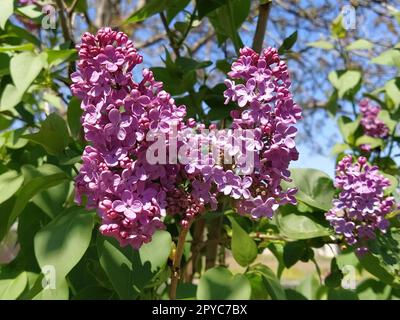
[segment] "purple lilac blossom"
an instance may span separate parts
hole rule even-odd
[[[347,244],[356,246],[356,252],[360,254],[368,252],[367,241],[376,237],[376,231],[379,230],[384,234],[389,227],[389,221],[384,217],[390,212],[394,205],[394,197],[389,197],[384,195],[384,190],[390,186],[390,181],[378,172],[378,166],[369,166],[365,157],[360,157],[353,163],[352,156],[346,155],[338,164],[336,170],[335,187],[341,190],[338,198],[333,200],[333,207],[330,211],[326,213],[326,219],[330,222],[336,233],[343,236]]]
[[[378,119],[378,115],[381,110],[379,106],[374,104],[370,101],[364,97],[359,103],[359,108],[362,116],[361,121],[361,125],[366,135],[377,138],[386,138],[389,134],[389,129],[382,120]]]
[[[81,106],[83,114],[81,119],[85,138],[91,145],[86,147],[82,156],[83,164],[75,181],[76,201],[82,204],[82,195],[86,195],[86,207],[92,209],[96,209],[102,220],[100,228],[101,233],[117,238],[121,245],[129,245],[138,249],[142,244],[150,241],[153,233],[158,229],[165,228],[161,218],[166,215],[167,195],[174,191],[174,183],[176,179],[179,165],[149,165],[145,156],[148,145],[144,138],[150,127],[153,131],[166,130],[173,124],[180,128],[183,124],[183,117],[186,113],[184,106],[177,106],[169,94],[162,89],[162,83],[155,80],[151,71],[144,69],[142,73],[143,79],[138,83],[133,80],[132,69],[143,60],[132,43],[124,33],[115,31],[109,28],[101,28],[96,35],[85,33],[82,37],[82,43],[78,45],[79,59],[76,72],[71,75],[73,83],[71,87],[73,94],[82,100]]]
[[[231,101],[237,101],[239,109],[232,112],[233,121],[232,129],[253,129],[255,141],[254,147],[257,152],[253,172],[248,175],[238,188],[236,182],[232,186],[238,189],[237,194],[242,195],[236,204],[237,209],[240,214],[248,213],[255,218],[266,216],[270,218],[281,204],[290,203],[295,204],[294,189],[283,191],[280,185],[282,180],[290,181],[290,173],[288,169],[290,162],[298,159],[298,153],[294,140],[297,130],[294,126],[301,117],[301,109],[294,101],[290,89],[290,80],[286,64],[280,59],[276,49],[272,48],[264,49],[260,55],[247,47],[240,50],[240,56],[232,65],[231,70],[228,74],[232,80],[225,81],[228,88],[224,94],[227,103]],[[229,178],[234,181],[238,179]]]

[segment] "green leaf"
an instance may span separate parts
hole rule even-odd
[[[244,275],[240,274],[233,275],[226,267],[215,267],[214,268],[207,270],[200,279],[197,290],[197,299],[204,300],[248,300],[251,296],[251,286],[248,279]]]
[[[84,13],[87,12],[88,9],[87,0],[77,0],[77,3],[74,12]],[[70,7],[74,1],[75,0],[65,0],[65,3]]]
[[[67,127],[64,119],[60,117],[57,113],[52,113],[46,118],[41,127],[38,133],[31,134],[25,135],[23,137],[41,145],[45,148],[46,152],[52,155],[57,155],[61,154],[69,142],[69,135]]]
[[[331,32],[333,37],[338,39],[345,38],[346,36],[346,30],[343,26],[342,21],[343,19],[342,14],[339,14],[334,20],[331,25]]]
[[[10,71],[12,79],[16,87],[20,93],[25,92],[31,84],[36,78],[38,76],[44,65],[43,55],[38,55],[32,52],[23,52],[13,56],[10,61]]]
[[[68,106],[67,113],[67,120],[70,131],[73,137],[78,137],[81,129],[81,124],[80,119],[83,111],[80,106],[81,102],[77,98],[73,97],[70,101]]]
[[[123,24],[134,23],[142,21],[156,14],[161,12],[176,2],[178,1],[174,0],[148,0],[144,6],[135,12],[124,21]]]
[[[33,300],[68,300],[69,294],[69,289],[68,284],[65,278],[62,278],[58,279],[57,277],[56,281],[55,288],[46,288],[42,290],[36,295],[31,299]],[[41,276],[38,280],[38,281],[42,281]]]
[[[327,287],[334,288],[340,287],[343,278],[343,274],[339,267],[337,263],[336,258],[333,258],[331,261],[331,269],[330,274],[327,275],[324,282]]]
[[[179,95],[193,88],[196,82],[196,72],[192,71],[185,74],[178,70],[171,70],[167,68],[159,67],[154,67],[150,69],[152,70],[156,79],[164,82],[164,89],[171,93],[173,95]]]
[[[18,262],[22,265],[23,269],[28,271],[40,273],[41,271],[36,258],[34,248],[34,238],[36,234],[42,227],[50,222],[50,218],[36,205],[32,203],[29,203],[20,215],[18,219],[18,242],[20,246],[20,251],[18,255]]]
[[[361,80],[361,72],[357,70],[347,70],[345,71],[334,71],[330,73],[328,77],[334,87],[338,90],[338,94],[339,98],[343,98],[345,94],[349,92],[350,90],[354,89],[360,84]]]
[[[43,100],[49,103],[50,105],[51,106],[56,108],[59,110],[63,110],[64,108],[64,106],[62,100],[59,95],[58,95],[53,91],[47,91],[43,93]]]
[[[391,293],[392,289],[390,286],[383,283],[377,280],[373,279],[367,279],[358,285],[356,291],[358,296],[360,300],[389,300],[390,298]]]
[[[0,52],[0,77],[5,76],[3,75],[7,75],[10,73],[9,68],[9,64],[10,58],[8,54]]]
[[[371,63],[384,65],[400,67],[400,50],[398,49],[390,49],[386,51],[385,51],[378,56],[372,59],[371,58]]]
[[[234,45],[237,52],[243,45],[242,41],[239,34],[238,35],[238,30],[242,24],[248,16],[250,9],[250,0],[233,0],[227,2],[227,4],[222,6],[208,14],[209,19],[215,30],[217,34],[221,37],[226,39],[227,37],[231,39]]]
[[[16,278],[12,279],[4,279],[0,280],[0,300],[15,300],[21,295],[25,288],[27,284],[27,276],[25,272],[21,272]]]
[[[47,51],[46,49],[47,57],[47,61],[50,67],[59,65],[61,63],[75,59],[77,56],[77,51],[74,49],[66,49],[60,50],[48,49]]]
[[[211,65],[213,63],[210,61],[202,61],[200,62],[190,58],[184,57],[178,57],[175,62],[177,67],[184,73],[186,73],[200,69],[206,68],[207,67]]]
[[[36,48],[35,47],[32,43],[23,43],[25,44],[15,45],[10,45],[0,46],[0,52],[15,51],[32,51]]]
[[[37,194],[41,192],[66,180],[67,178],[64,172],[50,175],[38,177],[31,180],[22,187],[19,192],[17,196],[17,200],[10,214],[8,222],[8,230],[12,224],[26,206],[30,199]]]
[[[3,29],[5,28],[5,25],[10,16],[13,14],[14,8],[14,0],[2,0],[1,8],[0,13],[0,28]]]
[[[21,137],[26,131],[26,129],[27,128],[23,127],[18,129],[4,132],[2,136],[6,139],[4,144],[7,148],[12,149],[19,149],[24,147],[28,142],[29,141]]]
[[[265,286],[265,282],[264,278],[261,274],[254,272],[246,272],[245,275],[248,280],[249,280],[251,287],[251,300],[269,300],[270,298]]]
[[[394,281],[394,276],[387,271],[381,264],[378,258],[371,254],[372,253],[369,253],[365,254],[361,257],[359,257],[359,260],[363,268],[373,275],[375,276],[381,281],[389,285],[392,285]]]
[[[185,9],[190,2],[190,0],[180,0],[178,1],[174,1],[167,9],[167,20],[168,24],[182,11]]]
[[[390,186],[386,188],[384,192],[386,196],[392,193],[396,190],[398,185],[398,181],[397,177],[383,172],[379,172],[390,181]]]
[[[98,253],[101,265],[110,280],[113,287],[121,299],[135,299],[141,292],[144,287],[151,281],[155,274],[151,270],[154,268],[149,261],[142,261],[139,252],[128,246],[121,248],[117,241],[114,239],[109,239],[102,236],[98,236],[97,243]]]
[[[11,84],[7,84],[2,94],[0,104],[0,111],[12,110],[17,104],[21,101],[23,93],[20,92],[15,86]]]
[[[322,217],[318,220],[315,214],[301,213],[297,212],[296,207],[287,205],[280,208],[279,212],[276,216],[276,221],[280,231],[282,234],[290,239],[300,240],[303,239],[308,239],[326,236],[330,235],[330,231],[326,224],[326,222]]]
[[[173,245],[171,236],[169,232],[160,230],[155,233],[152,238],[151,242],[145,244],[140,248],[139,253],[141,261],[150,262],[152,272],[157,272],[165,266],[167,262],[172,249],[172,245]]]
[[[242,266],[245,267],[251,264],[257,257],[258,252],[256,243],[254,241],[247,233],[245,230],[243,230],[233,217],[228,217],[232,225],[232,241],[231,246],[234,259]]]
[[[336,143],[332,149],[331,153],[334,155],[336,155],[345,152],[347,150],[351,150],[351,148],[348,144],[342,143]]]
[[[327,211],[331,208],[332,201],[335,190],[331,178],[324,172],[314,169],[293,168],[291,171],[291,177],[294,182],[288,183],[283,183],[283,186],[292,187],[296,187],[298,190],[296,196],[297,199],[315,208]]]
[[[113,292],[108,289],[105,288],[100,286],[96,286],[92,285],[94,286],[89,286],[79,291],[72,299],[73,300],[109,300],[110,298],[113,294]]]
[[[35,255],[39,264],[42,268],[48,265],[54,266],[57,279],[63,279],[80,260],[88,248],[91,238],[94,221],[94,214],[88,212],[84,209],[75,207],[68,210],[56,218],[37,233],[34,240]]]
[[[216,65],[217,69],[218,69],[224,73],[228,73],[231,69],[231,66],[229,62],[225,59],[219,59],[221,60],[217,60]]]
[[[396,107],[398,107],[400,104],[400,78],[390,79],[385,85],[384,88],[388,96],[393,102]],[[382,111],[386,111],[387,112],[386,110],[382,110]],[[390,118],[390,117],[391,116],[387,117]]]
[[[349,290],[348,290],[341,288],[337,288],[335,289],[330,289],[328,292],[328,300],[359,300],[356,292]]]
[[[310,274],[304,278],[299,284],[296,288],[296,291],[309,300],[317,300],[318,290],[320,286],[320,285],[318,280],[314,274]]]
[[[39,193],[32,198],[32,201],[40,208],[50,217],[53,218],[60,214],[63,210],[63,206],[69,194],[71,182],[66,180],[56,185]],[[59,174],[64,172],[60,168],[54,165],[49,164],[45,164],[37,168],[36,168],[31,165],[25,165],[21,168],[25,178],[25,181],[29,181],[34,178],[42,176],[46,176],[54,174]]]
[[[295,290],[291,289],[285,289],[285,293],[287,297],[287,300],[307,300],[307,298],[302,294]]]
[[[35,5],[25,5],[16,9],[17,12],[27,17],[27,18],[34,19],[38,18],[44,14],[41,11],[37,10],[37,6]]]
[[[0,203],[3,203],[16,193],[21,186],[24,180],[24,177],[17,172],[15,171],[9,171],[0,175]]]
[[[4,116],[0,115],[0,131],[2,131],[8,128],[12,123],[13,122],[12,119],[9,118]]]
[[[298,34],[297,31],[296,31],[291,34],[291,35],[284,39],[284,40],[281,46],[279,47],[278,52],[280,54],[284,54],[285,52],[290,50],[294,45],[296,43]]]
[[[349,51],[356,50],[367,50],[372,49],[374,45],[369,41],[365,39],[359,39],[350,44],[345,47],[345,50]]]
[[[265,288],[272,300],[286,300],[286,295],[284,289],[280,283],[278,278],[276,276],[271,269],[266,266],[261,264],[257,264],[249,269],[248,273],[255,273],[261,275],[263,279],[263,283],[265,287]]]
[[[224,100],[223,93],[226,89],[226,86],[221,83],[211,88],[203,85],[200,89],[201,96],[203,101],[210,107],[207,117],[210,121],[215,120],[230,119],[230,112],[235,108],[236,108],[235,104],[231,102],[227,104],[224,104]]]
[[[369,136],[364,135],[358,138],[357,139],[355,145],[358,146],[365,144],[370,145],[372,149],[374,149],[378,147],[380,147],[382,148],[384,144],[383,139],[371,137]]]
[[[272,242],[268,243],[267,247],[275,257],[278,263],[277,270],[276,275],[277,273],[278,278],[281,278],[283,272],[285,268],[285,265],[283,257],[284,247],[285,246],[281,243],[275,243]]]
[[[178,299],[186,299],[195,300],[196,297],[197,285],[190,283],[179,283],[177,288],[176,297]]]
[[[334,49],[334,47],[332,43],[328,41],[324,40],[320,40],[316,41],[307,43],[307,46],[318,48],[326,50],[330,50]]]
[[[340,116],[337,121],[339,129],[345,142],[351,145],[353,145],[355,141],[354,140],[354,135],[358,128],[360,124],[361,117],[359,116],[354,122],[351,118],[344,116]]]
[[[306,245],[304,241],[294,241],[292,242],[287,242],[285,245],[283,255],[284,263],[286,268],[290,268],[298,262],[303,257],[307,250],[307,249]]]
[[[205,16],[209,14],[211,12],[226,4],[228,0],[196,0],[197,5],[198,7],[198,11],[199,19],[201,19]]]
[[[9,24],[6,29],[8,34],[20,39],[24,39],[36,46],[39,47],[41,46],[41,43],[39,39],[33,34],[28,30],[24,28],[11,24]],[[26,45],[26,43],[21,45],[22,46]]]
[[[384,122],[389,129],[390,132],[394,132],[393,131],[396,127],[398,123],[398,122],[392,119],[390,115],[389,111],[385,110],[381,110],[378,115],[378,118]]]

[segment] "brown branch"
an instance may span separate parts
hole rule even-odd
[[[192,219],[188,224],[181,229],[178,240],[175,254],[173,258],[173,262],[172,269],[170,289],[169,294],[170,300],[175,300],[176,298],[176,294],[178,283],[180,279],[181,273],[181,262],[185,243],[187,234],[193,221]]]
[[[70,7],[67,9],[67,13],[70,18],[71,18],[74,11],[77,5],[79,0],[74,0]]]
[[[260,52],[262,48],[267,26],[268,18],[270,11],[272,3],[272,1],[267,1],[266,3],[259,5],[259,12],[257,24],[256,29],[253,40],[253,46],[252,44],[253,49],[257,52]]]
[[[223,220],[223,215],[212,220],[208,226],[209,230],[208,234],[208,238],[209,244],[206,249],[206,270],[207,270],[215,266],[217,259],[218,250],[218,246],[220,242],[221,231]]]
[[[65,6],[63,0],[55,0],[56,3],[59,9],[59,13],[61,24],[62,31],[65,42],[71,41],[69,42],[73,43],[72,36],[72,30],[70,30],[68,21],[67,20],[64,14],[65,8]]]
[[[194,43],[192,47],[193,49],[191,50],[192,54],[194,54],[202,47],[208,42],[215,36],[215,32],[214,30],[210,30],[204,37],[200,39],[195,43]]]
[[[194,225],[193,238],[193,240],[191,246],[192,257],[191,262],[191,266],[192,266],[190,274],[189,273],[188,278],[191,282],[192,281],[195,273],[199,271],[199,261],[200,255],[199,255],[203,242],[203,238],[205,227],[205,219],[198,219]]]
[[[142,48],[146,48],[155,44],[163,40],[164,40],[165,37],[164,34],[156,34],[156,35],[146,41],[142,43],[139,43],[135,46],[139,49]]]

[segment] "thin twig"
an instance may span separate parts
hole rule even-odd
[[[181,263],[183,252],[184,246],[186,239],[187,234],[190,229],[190,228],[193,221],[192,219],[188,224],[181,229],[178,240],[175,254],[173,260],[171,279],[170,289],[169,294],[170,300],[175,300],[176,298],[176,294],[178,283],[180,279],[181,273]]]
[[[260,5],[259,6],[259,12],[256,29],[253,40],[253,46],[252,44],[253,49],[257,52],[260,52],[262,48],[267,26],[268,18],[270,11],[272,3],[272,1],[269,1],[265,3]]]
[[[65,42],[71,41],[72,42],[71,30],[69,30],[68,23],[66,18],[64,14],[65,8],[65,6],[63,0],[55,0],[56,3],[59,9],[59,13],[61,24],[62,31]]]
[[[153,45],[165,39],[164,34],[156,34],[155,36],[151,38],[144,42],[140,43],[139,43],[135,46],[139,49],[148,47]]]
[[[192,28],[195,19],[195,15],[197,10],[197,1],[196,4],[192,13],[190,17],[190,20],[188,26],[185,31],[185,32],[182,37],[177,44],[178,50],[183,43],[187,37],[189,33]]]
[[[79,0],[74,0],[70,7],[67,9],[67,13],[69,17],[72,17],[72,15],[76,7],[76,4],[77,6]]]
[[[215,36],[215,31],[213,30],[209,30],[207,34],[202,38],[198,40],[198,41],[194,43],[192,47],[193,49],[191,50],[192,54],[194,54],[202,47],[208,42]]]
[[[208,226],[209,231],[208,234],[208,239],[210,242],[206,249],[206,270],[207,270],[215,266],[217,260],[218,246],[220,242],[221,231],[222,227],[223,220],[223,216],[221,216],[213,219]]]
[[[169,27],[164,13],[162,12],[160,12],[160,17],[163,25],[166,31],[168,39],[169,39],[170,45],[174,52],[176,56],[176,57],[180,57],[179,47],[177,47],[171,31]]]

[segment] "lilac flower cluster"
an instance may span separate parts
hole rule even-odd
[[[389,130],[383,121],[378,118],[378,115],[381,110],[379,106],[372,103],[368,99],[364,98],[359,103],[359,107],[362,116],[361,121],[361,125],[366,135],[373,137],[380,138],[386,138],[389,134]]]
[[[117,238],[122,245],[129,244],[136,248],[149,241],[155,230],[163,227],[162,217],[166,214],[167,194],[173,191],[174,185],[179,172],[179,165],[150,165],[146,159],[146,150],[149,143],[144,139],[150,128],[154,132],[168,132],[173,124],[180,129],[186,112],[184,106],[177,107],[169,94],[162,89],[162,83],[155,80],[151,71],[144,69],[142,73],[143,79],[138,83],[133,80],[132,69],[143,61],[132,43],[124,33],[115,31],[109,28],[103,28],[95,35],[86,32],[82,37],[82,42],[78,47],[80,59],[75,73],[71,75],[73,83],[71,87],[73,94],[82,100],[81,108],[83,109],[82,122],[85,138],[92,145],[86,147],[82,156],[83,164],[76,179],[76,201],[81,204],[83,195],[87,197],[86,204],[88,208],[96,208],[102,219],[100,230],[103,234]]]
[[[276,49],[272,48],[266,49],[259,55],[250,48],[242,48],[240,52],[240,56],[232,65],[231,70],[228,74],[232,80],[226,79],[225,83],[228,89],[224,93],[227,102],[236,101],[241,109],[232,111],[233,129],[253,130],[255,141],[253,148],[258,151],[254,163],[254,171],[240,182],[236,182],[242,195],[237,202],[238,212],[242,214],[249,213],[255,218],[266,216],[271,217],[279,205],[289,203],[296,204],[294,196],[296,190],[292,189],[284,191],[280,185],[282,180],[290,181],[290,173],[288,169],[290,162],[298,159],[298,153],[294,140],[297,130],[294,126],[301,117],[301,108],[294,102],[293,97],[289,89],[291,84],[286,64],[280,59]],[[230,178],[226,177],[227,180],[239,179],[230,173]]]
[[[294,125],[301,116],[301,109],[294,102],[289,90],[290,82],[286,65],[281,61],[275,49],[266,49],[260,56],[248,48],[242,49],[240,57],[232,66],[230,77],[238,81],[227,80],[226,101],[237,101],[240,108],[232,113],[233,123],[231,130],[224,130],[216,134],[209,134],[204,124],[197,123],[194,119],[183,120],[186,114],[186,106],[176,106],[170,95],[162,89],[163,84],[155,80],[151,71],[143,69],[141,82],[134,82],[132,75],[133,68],[143,60],[125,34],[104,27],[95,35],[84,33],[79,49],[78,71],[71,75],[73,83],[71,87],[73,94],[82,100],[83,115],[81,119],[86,140],[91,144],[85,148],[82,158],[83,162],[75,184],[77,202],[82,203],[84,194],[86,206],[91,209],[96,209],[102,219],[100,230],[103,234],[115,237],[123,245],[129,244],[136,248],[149,241],[156,229],[164,228],[163,216],[180,214],[183,227],[188,227],[193,217],[207,210],[216,210],[223,197],[229,197],[240,214],[249,214],[254,218],[266,216],[271,217],[279,205],[296,202],[294,189],[284,191],[280,186],[281,180],[289,180],[288,164],[299,156],[294,143],[296,132]],[[159,135],[168,136],[164,143],[169,158],[173,141],[179,138],[177,158],[190,161],[154,162],[148,158],[148,153],[157,143],[148,137]],[[215,149],[209,150],[210,145],[224,151],[219,160],[215,160]],[[248,152],[256,156],[247,161]],[[207,129],[215,130],[217,125],[213,124]]]
[[[368,165],[366,157],[360,157],[354,164],[351,155],[346,155],[338,164],[336,170],[335,187],[341,190],[338,199],[333,200],[333,208],[326,214],[326,218],[334,228],[336,233],[343,236],[346,242],[350,245],[356,245],[359,255],[368,251],[366,241],[375,238],[377,229],[385,233],[389,226],[389,221],[384,217],[390,212],[394,205],[394,198],[385,196],[383,191],[390,186],[390,181],[378,172],[378,167]]]

